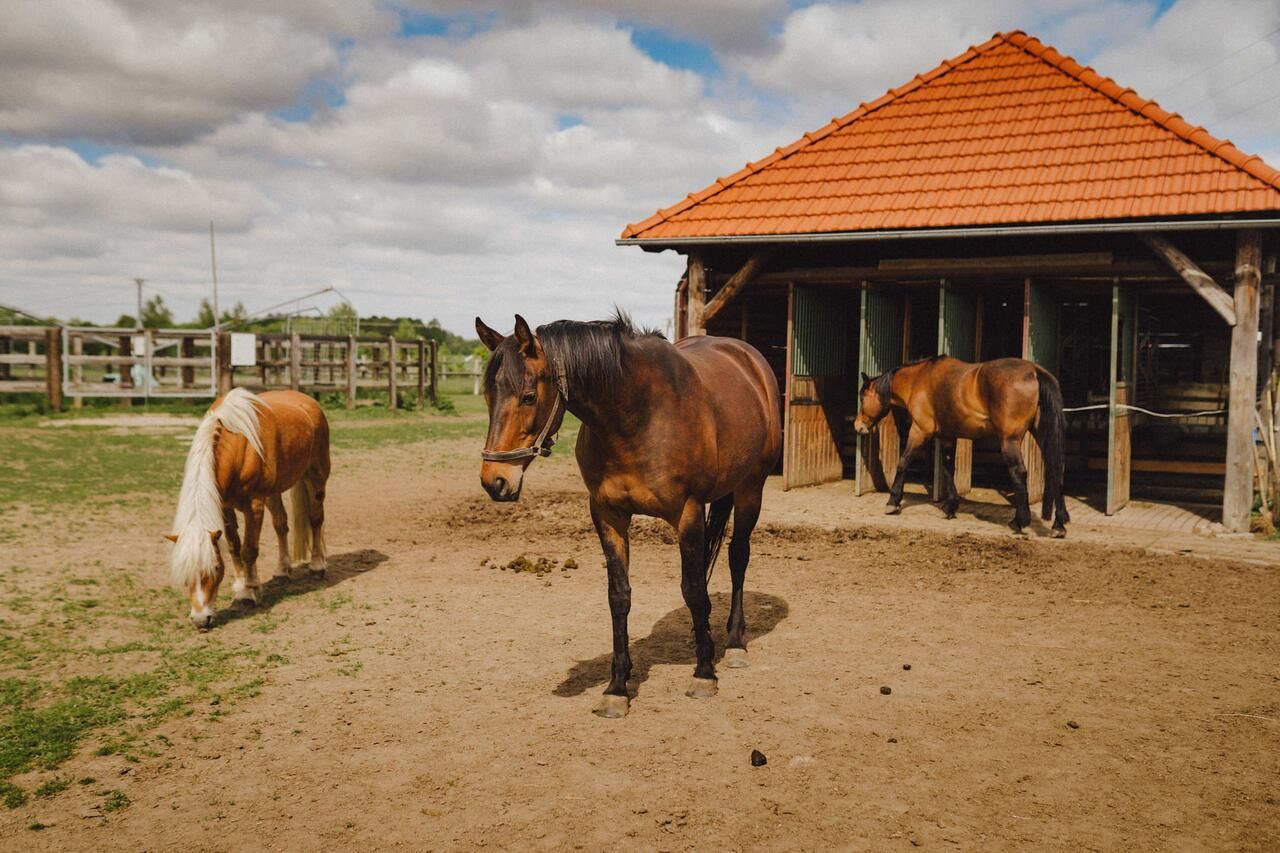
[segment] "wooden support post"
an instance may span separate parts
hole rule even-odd
[[[194,358],[195,348],[194,337],[184,335],[181,339],[180,348],[180,355],[185,359]],[[181,372],[181,387],[184,389],[191,388],[194,383],[194,374],[195,370],[193,366],[187,365],[182,367]]]
[[[222,332],[217,335],[217,353],[216,357],[217,367],[217,393],[219,397],[229,393],[233,386],[233,368],[231,364],[231,354],[230,333]]]
[[[1253,494],[1253,454],[1257,368],[1257,343],[1259,316],[1259,287],[1261,268],[1261,239],[1259,230],[1248,229],[1238,232],[1237,243],[1234,298],[1233,303],[1236,322],[1232,332],[1230,354],[1230,372],[1226,471],[1223,502],[1223,525],[1233,532],[1248,532]]]
[[[679,340],[688,335],[688,276],[686,272],[679,281],[676,288],[673,318],[674,328],[674,339]]]
[[[761,270],[769,258],[771,253],[769,249],[760,249],[755,252],[744,264],[740,269],[733,274],[712,300],[705,305],[702,316],[703,326],[720,313],[728,304]]]
[[[783,473],[783,490],[790,490],[791,462],[790,458],[794,437],[791,427],[791,399],[793,387],[794,315],[794,284],[788,284],[787,293],[787,308],[785,366],[783,426]]]
[[[704,316],[706,295],[706,268],[701,256],[697,254],[690,254],[688,258],[688,287],[687,298],[688,309],[687,332],[689,336],[706,335]]]
[[[1210,276],[1198,267],[1194,262],[1165,239],[1157,234],[1140,235],[1149,248],[1171,268],[1232,326],[1236,325],[1238,316],[1232,297]],[[1254,268],[1260,268],[1260,262]]]
[[[290,365],[289,370],[291,390],[299,391],[301,386],[302,358],[302,347],[299,333],[293,332],[290,336],[289,345]]]
[[[424,409],[427,403],[426,392],[426,381],[427,371],[426,356],[427,348],[426,343],[423,339],[419,338],[416,345],[417,367],[417,399],[419,409]]]
[[[398,407],[397,382],[397,372],[398,356],[396,340],[394,336],[388,336],[388,411],[395,411]]]
[[[357,392],[357,342],[354,336],[348,336],[346,361],[347,361],[347,390],[346,409],[355,409]]]
[[[60,353],[61,347],[61,329],[55,327],[46,330],[46,370],[47,390],[50,406],[55,411],[62,411],[62,361]]]

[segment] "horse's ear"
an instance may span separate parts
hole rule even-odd
[[[209,532],[210,534],[210,539],[215,546],[219,541],[223,531],[221,530],[213,530]]]
[[[871,382],[872,377],[865,372],[861,372],[861,375],[864,385]]]
[[[527,322],[521,315],[515,314],[515,335],[519,343],[522,355],[528,358],[533,358],[539,355],[539,345]]]
[[[475,319],[475,327],[478,335],[483,344],[492,352],[504,340],[504,336],[489,327],[477,316]]]
[[[177,534],[169,533],[171,534],[165,534],[163,537],[172,543],[176,543],[178,540]]]

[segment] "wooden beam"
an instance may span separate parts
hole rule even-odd
[[[704,323],[710,321],[725,308],[728,303],[748,284],[753,280],[770,257],[771,253],[770,249],[760,249],[755,252],[743,265],[738,271],[733,274],[725,284],[706,305],[703,312]]]
[[[1237,324],[1237,316],[1232,297],[1209,275],[1163,237],[1155,234],[1141,235],[1142,240],[1212,307],[1233,327]],[[1255,270],[1259,268],[1259,264],[1254,264]]]
[[[984,273],[1005,271],[1022,273],[1080,267],[1093,268],[1110,266],[1114,260],[1111,252],[1097,252],[1093,253],[1071,253],[975,257],[881,259],[877,268],[883,271],[927,273],[953,275],[966,272]]]
[[[1253,435],[1255,423],[1259,309],[1259,282],[1261,270],[1261,237],[1259,231],[1250,229],[1239,232],[1237,242],[1234,300],[1235,325],[1231,335],[1227,437],[1226,470],[1223,503],[1223,524],[1231,532],[1248,532],[1253,493]]]
[[[701,256],[696,254],[690,254],[688,258],[687,275],[687,334],[691,336],[706,335],[704,314],[706,299],[706,268]]]

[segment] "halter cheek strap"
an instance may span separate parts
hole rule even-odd
[[[508,462],[522,460],[527,458],[550,457],[557,436],[551,434],[552,427],[561,415],[567,396],[567,387],[564,379],[553,367],[557,389],[552,411],[532,445],[512,450],[491,450],[486,448],[481,451],[482,461]]]

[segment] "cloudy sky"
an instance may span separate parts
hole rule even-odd
[[[459,0],[0,0],[0,302],[55,316],[109,321],[133,308],[132,277],[141,276],[185,319],[210,290],[207,224],[216,223],[222,302],[243,301],[251,311],[333,285],[365,313],[418,315],[466,332],[477,312],[504,330],[517,310],[533,321],[600,316],[616,303],[647,322],[666,323],[681,259],[613,245],[624,224],[640,219],[1001,30],[1022,28],[1280,167],[1280,4],[1270,0],[868,0],[857,2],[710,0],[464,2]]]

